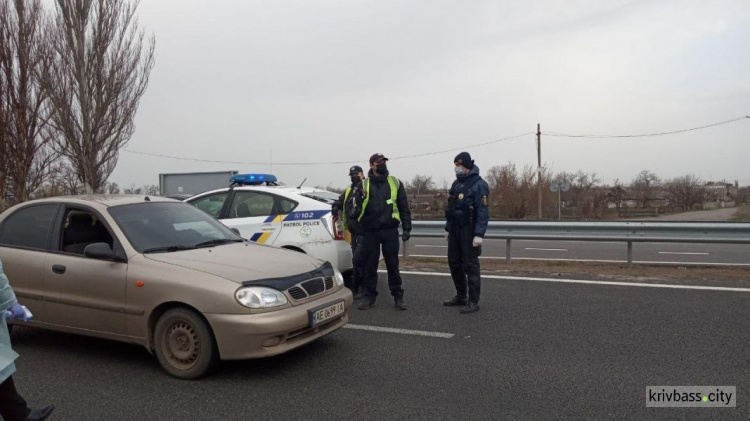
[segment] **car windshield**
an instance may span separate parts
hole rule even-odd
[[[327,204],[332,204],[339,199],[339,194],[332,192],[319,190],[321,191],[316,191],[304,193],[301,195]]]
[[[243,241],[239,236],[223,225],[203,212],[186,203],[158,202],[117,206],[110,208],[109,212],[135,249],[140,253],[161,252],[168,252],[205,247],[211,247],[230,243]]]

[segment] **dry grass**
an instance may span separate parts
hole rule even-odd
[[[746,204],[740,206],[740,208],[737,212],[733,218],[734,221],[746,222],[750,222],[750,205]]]
[[[750,287],[750,268],[732,267],[719,267],[636,265],[629,269],[626,264],[594,263],[583,262],[515,261],[509,266],[502,260],[480,260],[483,274],[538,277],[559,277],[598,280],[612,280],[629,282],[668,283],[692,285],[705,285],[735,287]],[[401,269],[441,272],[448,272],[447,260],[441,257],[431,258],[420,257],[401,259]]]

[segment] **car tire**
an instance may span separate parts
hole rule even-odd
[[[193,311],[183,308],[174,308],[164,313],[159,319],[156,325],[154,335],[154,350],[158,360],[164,370],[174,377],[191,380],[199,378],[212,370],[218,361],[218,352],[215,340],[210,328],[204,319]]]

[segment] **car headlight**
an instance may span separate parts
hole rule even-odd
[[[334,278],[337,286],[343,286],[344,284],[344,277],[342,273],[337,270],[334,270]]]
[[[243,306],[254,309],[271,308],[281,306],[288,303],[286,296],[281,292],[272,288],[262,287],[246,287],[244,288],[240,288],[235,294],[237,301]]]

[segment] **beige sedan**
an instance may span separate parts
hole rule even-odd
[[[194,379],[206,373],[220,360],[267,357],[285,352],[315,340],[344,326],[348,321],[353,294],[343,286],[343,276],[329,264],[300,253],[245,242],[235,233],[203,212],[188,204],[157,197],[113,195],[94,195],[35,200],[12,207],[0,215],[0,258],[17,296],[35,315],[29,326],[82,334],[143,345],[154,354],[167,372],[179,378]]]

